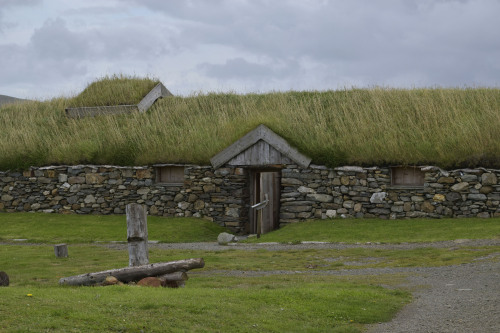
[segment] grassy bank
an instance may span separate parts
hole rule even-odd
[[[166,162],[208,164],[210,158],[262,122],[313,159],[313,163],[333,166],[346,164],[369,165],[402,164],[434,164],[446,168],[461,166],[500,166],[500,90],[484,88],[470,89],[393,89],[373,88],[318,92],[294,92],[240,95],[232,94],[201,94],[188,97],[171,97],[160,100],[147,113],[82,119],[66,119],[64,109],[74,103],[74,99],[59,98],[44,102],[29,102],[0,108],[0,170],[23,168],[34,165],[90,163],[101,164],[136,165]],[[103,92],[102,101],[97,92],[89,95],[99,97],[98,104],[104,101],[112,104]]]

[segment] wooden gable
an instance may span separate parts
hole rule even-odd
[[[296,164],[305,168],[309,166],[311,159],[301,154],[294,148],[289,145],[288,142],[265,126],[261,124],[256,128],[216,155],[210,160],[214,168],[218,168],[225,164],[236,166],[260,166],[286,164]]]

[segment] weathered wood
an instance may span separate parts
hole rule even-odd
[[[144,112],[148,110],[154,103],[157,99],[169,96],[173,96],[173,95],[162,83],[158,83],[138,104],[137,106],[140,112]]]
[[[57,258],[63,258],[68,257],[68,251],[67,244],[63,244],[65,243],[61,244],[58,244],[54,245],[54,249],[55,255]]]
[[[149,264],[148,250],[147,211],[146,207],[138,204],[130,204],[126,206],[127,234],[129,256],[129,266],[137,266]]]
[[[203,268],[205,264],[203,258],[196,258],[192,259],[188,259],[163,263],[158,263],[139,266],[108,270],[99,272],[91,273],[68,277],[60,278],[59,284],[64,285],[81,286],[79,285],[87,286],[99,284],[106,280],[106,276],[114,276],[120,281],[126,283],[133,281],[138,281],[146,277],[153,277],[175,272],[179,271],[184,272],[192,269]]]
[[[251,147],[261,140],[267,143],[271,147],[281,154],[283,159],[286,158],[304,168],[308,167],[311,161],[311,159],[297,151],[297,150],[289,145],[287,141],[262,124],[248,133],[225,149],[210,159],[210,162],[214,168],[218,168],[225,164]],[[252,165],[249,163],[243,161],[241,165]],[[276,157],[275,153],[271,153],[273,158],[274,160]],[[269,164],[280,164],[278,163],[273,163],[270,160]]]
[[[145,112],[151,107],[158,98],[173,96],[173,95],[162,83],[158,83],[137,105],[124,105],[108,106],[86,107],[80,107],[68,108],[65,110],[68,118],[76,118],[93,117],[101,115],[108,115],[127,114],[135,112]]]

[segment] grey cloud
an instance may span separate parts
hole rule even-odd
[[[476,76],[482,76],[484,81],[491,82],[497,74],[493,69],[488,73],[487,69],[495,66],[492,60],[493,55],[498,58],[500,44],[496,35],[500,28],[496,13],[500,12],[500,2],[496,0],[469,1],[465,0],[360,1],[214,1],[181,1],[167,2],[153,0],[136,2],[156,11],[163,11],[167,17],[174,17],[181,20],[179,24],[181,31],[175,41],[187,49],[203,44],[229,47],[240,53],[256,57],[265,57],[277,62],[292,59],[298,62],[307,59],[323,71],[325,67],[336,75],[320,73],[320,76],[350,78],[357,82],[383,83],[391,82],[403,77],[409,78],[413,77],[424,85],[449,85],[466,83]],[[248,60],[236,62],[232,59],[224,65],[202,64],[206,74],[221,79],[234,77],[233,72],[252,77]],[[242,66],[240,70],[228,70],[236,65]],[[260,68],[254,66],[257,74]]]
[[[228,60],[223,64],[216,64],[202,63],[197,67],[202,70],[210,77],[222,79],[232,79],[251,80],[255,79],[260,80],[272,78],[279,79],[289,76],[298,69],[298,64],[295,62],[288,62],[284,64],[261,64],[249,62],[243,58],[233,58]]]

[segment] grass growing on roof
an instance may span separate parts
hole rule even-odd
[[[207,165],[212,157],[262,122],[304,154],[312,158],[314,163],[332,166],[345,165],[432,164],[447,168],[467,166],[500,166],[500,89],[486,88],[447,89],[443,88],[423,89],[396,89],[374,88],[332,91],[294,92],[278,92],[262,94],[200,94],[187,97],[170,97],[158,100],[149,112],[79,119],[67,119],[63,110],[71,104],[71,99],[59,98],[44,102],[29,102],[6,106],[0,109],[0,170],[20,169],[33,165],[93,163],[98,164],[139,165],[158,163],[187,163]],[[112,105],[120,98],[112,94]]]
[[[139,103],[160,81],[156,79],[134,77],[122,75],[115,75],[111,76],[106,76],[91,83],[78,95],[70,99],[68,102],[69,107],[85,107],[104,106],[127,105],[134,105]]]

